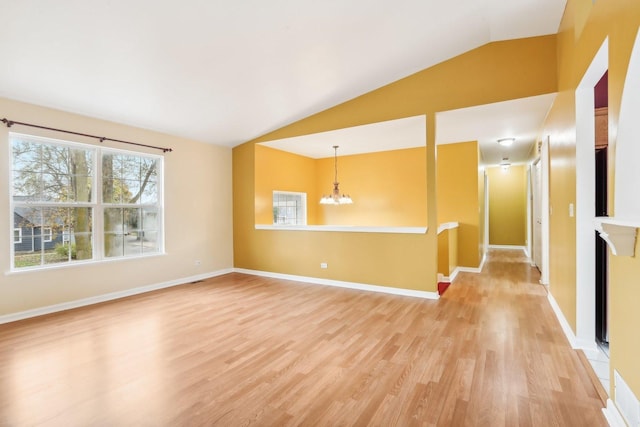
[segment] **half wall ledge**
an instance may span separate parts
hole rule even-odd
[[[292,231],[313,231],[336,232],[376,233],[414,234],[425,234],[429,227],[385,227],[363,226],[343,226],[321,225],[309,225],[305,226],[297,225],[264,225],[256,224],[254,229],[259,230]]]

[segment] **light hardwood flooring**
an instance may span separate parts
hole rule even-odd
[[[75,310],[0,326],[0,426],[352,426],[606,426],[597,392],[576,352],[570,348],[548,303],[545,288],[538,284],[538,274],[517,251],[491,251],[482,274],[461,274],[440,300],[436,301],[321,286],[235,274]]]

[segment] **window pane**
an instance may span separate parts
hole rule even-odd
[[[140,188],[140,184],[141,184],[139,180],[126,179],[122,181],[122,185],[123,203],[138,203]]]
[[[93,212],[92,208],[68,208],[69,214],[66,221],[67,221],[63,231],[59,234],[58,239],[62,242],[65,229],[70,233],[71,246],[75,248],[75,259],[80,260],[88,260],[93,258],[92,223],[92,218]]]
[[[157,185],[155,181],[148,181],[144,186],[140,200],[140,203],[145,204],[154,204],[158,202],[158,195],[157,191],[158,191]]]
[[[22,238],[20,243],[15,243],[14,250],[14,264],[16,268],[92,259],[93,255],[92,240],[92,208],[16,207],[14,211],[14,226],[20,230]]]
[[[105,208],[104,213],[105,241],[105,256],[110,257],[138,255],[144,253],[159,252],[159,245],[158,210],[154,208]]]
[[[12,138],[13,201],[46,201],[50,202],[65,201],[79,201],[86,202],[90,201],[93,167],[94,150],[68,147],[68,146],[37,142],[30,142],[20,139]]]
[[[123,222],[123,211],[119,208],[104,208],[104,248],[105,256],[110,257],[119,256],[123,255],[123,239],[124,235]]]
[[[274,224],[289,225],[306,225],[306,193],[296,193],[273,191],[273,202]]]
[[[136,204],[145,203],[145,204],[156,203],[159,199],[157,193],[157,170],[158,160],[142,156],[137,156],[108,153],[103,155],[102,165],[103,171],[103,199],[104,203]]]
[[[39,200],[40,194],[42,193],[41,174],[37,172],[25,171],[13,171],[13,201],[32,201]]]
[[[12,141],[12,148],[13,162],[12,167],[14,171],[28,171],[35,172],[40,171],[41,144],[34,143],[19,139],[14,138]]]
[[[159,235],[158,231],[146,231],[145,229],[142,242],[142,249],[143,253],[153,253],[159,251],[159,242],[158,235]]]

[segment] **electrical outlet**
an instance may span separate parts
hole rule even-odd
[[[320,264],[320,268],[322,269],[326,269],[328,268],[328,264],[323,262],[323,263]]]

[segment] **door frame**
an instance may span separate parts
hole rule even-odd
[[[595,145],[594,88],[602,76],[608,69],[608,37],[602,44],[584,75],[575,93],[576,121],[576,262],[576,347],[590,349],[597,349],[595,337],[595,267],[594,263],[595,251],[594,227],[595,211],[595,163],[594,159]]]

